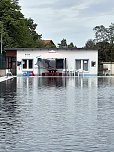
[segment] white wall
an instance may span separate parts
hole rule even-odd
[[[22,64],[19,66],[17,66],[17,75],[22,75],[24,71],[33,71],[36,76],[38,73],[38,66],[36,65],[37,61],[37,59],[40,55],[41,57],[41,54],[44,54],[48,51],[46,50],[42,51],[34,50],[30,49],[32,50],[18,50],[17,53],[17,61],[21,61],[22,63],[22,59],[33,59],[33,69],[26,69],[28,70],[24,69],[26,70],[22,69]]]
[[[75,60],[78,59],[85,59],[89,60],[89,71],[85,73],[92,74],[97,74],[98,72],[98,51],[96,50],[72,50],[68,51],[68,50],[66,51],[61,51],[61,53],[65,54],[66,57],[68,62],[68,69],[73,69],[77,68],[74,66],[76,66],[75,64]],[[96,63],[97,64],[93,67],[91,67],[91,61],[95,61]]]
[[[88,59],[89,61],[89,68],[88,72],[85,73],[89,75],[97,75],[98,71],[98,51],[96,50],[83,50],[81,49],[77,50],[79,49],[73,50],[62,50],[58,49],[57,52],[62,54],[67,60],[67,67],[68,69],[72,69],[75,70],[75,60],[78,59]],[[37,57],[39,56],[39,57],[44,54],[48,52],[50,50],[35,50],[37,49],[33,50],[31,49],[26,50],[28,49],[23,50],[19,49],[21,50],[17,50],[17,61],[22,61],[22,59],[33,59],[33,69],[30,70],[30,71],[33,70],[34,74],[38,75],[38,69],[37,65],[35,65],[37,61]],[[17,66],[17,73],[18,75],[23,73],[24,71],[28,71],[26,70],[22,70],[22,64],[19,66]],[[91,61],[95,61],[96,63],[97,64],[93,67],[91,67]],[[29,71],[29,69],[27,70]]]

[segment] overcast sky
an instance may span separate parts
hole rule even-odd
[[[94,37],[94,33],[93,28],[98,25],[103,25],[107,27],[112,23],[114,23],[114,0],[19,0],[19,5],[21,6],[22,12],[27,18],[31,17],[34,21],[34,22],[38,24],[37,28],[37,32],[42,35],[42,39],[51,39],[57,45],[64,37],[67,41],[67,43],[73,42],[77,47],[83,47],[88,39],[93,39]]]

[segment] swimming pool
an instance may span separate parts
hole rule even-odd
[[[114,77],[18,77],[1,83],[0,84],[0,148],[1,152],[29,152],[79,152],[114,152]]]

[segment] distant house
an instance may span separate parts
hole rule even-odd
[[[56,46],[52,40],[41,40],[41,42],[43,46],[43,48],[56,48]]]
[[[101,63],[103,68],[102,67],[103,71],[102,69],[103,75],[114,75],[114,62],[103,62]]]
[[[81,75],[86,76],[97,76],[98,72],[98,50],[89,50],[76,48],[71,50],[72,49],[60,49],[56,48],[52,50],[53,49],[49,49],[29,48],[7,48],[5,49],[6,53],[6,58],[7,70],[9,70],[15,75],[25,75],[31,73],[35,75],[44,76],[52,75],[71,76],[77,76]]]

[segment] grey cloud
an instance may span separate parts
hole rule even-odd
[[[95,37],[91,37],[94,35],[93,28],[97,25],[101,24],[105,25],[105,26],[110,24],[110,21],[114,22],[113,21],[114,16],[112,12],[114,11],[113,7],[114,5],[114,1],[112,0],[98,0],[100,1],[92,0],[43,0],[38,2],[37,0],[32,0],[32,2],[29,0],[21,0],[23,5],[22,8],[24,12],[24,13],[28,18],[28,16],[34,19],[37,24],[38,22],[38,32],[40,31],[42,34],[44,39],[48,39],[49,38],[53,40],[55,42],[60,42],[61,39],[64,38],[68,39],[69,41],[78,42],[76,45],[80,45],[85,41],[89,39]],[[112,14],[106,17],[104,16],[108,14]]]
[[[32,2],[31,5],[28,6],[29,9],[49,9],[53,10],[58,9],[58,10],[63,9],[71,8],[80,4],[84,2],[86,0],[81,0],[76,2],[76,0],[57,0],[49,2],[42,3],[44,2],[33,4]]]
[[[85,17],[92,17],[90,16],[94,17],[97,16],[95,17],[99,17],[99,15],[107,15],[105,14],[109,15],[107,14],[111,12],[114,10],[114,1],[112,0],[108,1],[110,0],[105,0],[104,2],[100,2],[97,4],[92,4],[87,8],[83,10],[80,12],[80,16]]]

